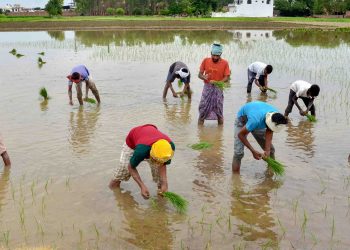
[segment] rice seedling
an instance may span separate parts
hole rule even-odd
[[[43,100],[49,100],[50,98],[47,91],[45,87],[42,87],[39,91],[39,95],[45,99]]]
[[[20,211],[19,209],[20,222],[23,229],[25,223],[25,219],[24,206],[21,206]]]
[[[333,215],[332,223],[331,236],[332,241],[333,240],[335,232],[335,224],[334,217]]]
[[[109,227],[108,227],[110,232],[114,232],[113,231],[112,221],[109,222]]]
[[[277,217],[278,222],[280,227],[282,231],[282,237],[284,237],[286,233],[286,229],[285,228],[282,224],[279,218]]]
[[[151,197],[150,202],[151,202],[152,208],[157,209],[158,207],[158,205],[156,199],[153,197]]]
[[[41,52],[37,54],[44,56],[45,54],[45,52]]]
[[[17,53],[16,49],[12,49],[12,50],[8,52],[14,55],[18,54]]]
[[[231,221],[231,217],[232,216],[228,215],[228,231],[231,232],[232,228]]]
[[[46,205],[45,204],[45,197],[42,197],[41,208],[42,215],[44,216],[45,209]]]
[[[183,85],[183,83],[179,78],[178,83],[178,87],[181,89]]]
[[[45,64],[46,62],[41,59],[43,58],[39,57],[38,60],[38,64]]]
[[[47,180],[45,184],[45,190],[48,195],[48,188],[49,180]]]
[[[223,91],[228,88],[229,88],[226,82],[218,81],[217,80],[214,84],[214,86],[218,87],[219,89]]]
[[[271,88],[267,87],[265,87],[265,89],[270,91],[276,94],[277,92],[277,91]]]
[[[70,178],[69,176],[66,180],[65,185],[70,191]]]
[[[311,238],[313,242],[313,247],[317,245],[318,244],[318,240],[316,236],[316,235],[311,232],[310,235],[311,233]]]
[[[284,167],[281,163],[270,157],[267,157],[262,159],[267,162],[268,166],[274,174],[278,175],[279,176],[283,176],[285,171]]]
[[[85,98],[84,101],[85,101],[92,104],[96,104],[96,100],[92,98]]]
[[[200,142],[195,144],[190,145],[191,148],[195,150],[200,150],[207,149],[213,146],[211,145],[213,144],[203,141]]]
[[[301,228],[303,234],[304,240],[305,238],[305,232],[308,219],[305,209],[304,211],[303,222]]]
[[[310,114],[306,114],[307,119],[311,122],[316,122],[317,121],[316,117]]]
[[[10,233],[10,231],[8,230],[5,232],[3,232],[3,241],[4,241],[7,248],[9,248]]]
[[[80,229],[79,228],[79,233],[80,243],[82,243],[83,239],[83,231]]]
[[[22,54],[18,54],[20,53],[16,54],[16,57],[19,58],[25,56]]]
[[[96,225],[97,224],[94,224],[94,228],[96,233],[97,240],[99,240],[100,236],[100,233]]]
[[[174,206],[177,211],[178,212],[182,214],[186,212],[187,210],[188,205],[188,201],[184,199],[184,198],[177,194],[172,192],[163,192],[162,195]]]

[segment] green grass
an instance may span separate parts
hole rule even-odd
[[[317,121],[315,116],[314,116],[310,114],[306,114],[307,119],[311,122],[316,122]]]
[[[200,150],[207,149],[213,146],[211,145],[213,144],[203,141],[200,142],[195,144],[190,145],[191,148],[195,150]]]
[[[83,100],[85,101],[92,104],[96,104],[96,100],[92,98],[87,98]]]
[[[268,166],[274,174],[278,175],[279,176],[283,176],[285,171],[284,166],[280,163],[274,159],[270,157],[266,157],[268,158],[263,158],[263,160],[267,162]]]
[[[41,96],[45,99],[43,100],[49,100],[50,98],[48,95],[47,91],[45,87],[42,87],[39,92],[40,96]]]
[[[188,201],[184,199],[184,198],[177,194],[172,192],[164,192],[162,195],[172,204],[177,211],[178,212],[182,214],[186,212],[187,210],[188,205]]]

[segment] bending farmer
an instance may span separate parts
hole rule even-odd
[[[268,83],[267,76],[273,71],[273,67],[270,65],[266,65],[265,63],[259,62],[254,62],[248,66],[248,78],[247,93],[251,93],[252,85],[253,81],[259,88],[262,92],[266,92],[266,88],[268,87]]]
[[[5,146],[1,137],[0,135],[0,154],[3,160],[5,166],[10,166],[11,164],[10,158],[7,152],[7,150]]]
[[[99,93],[94,82],[93,82],[88,70],[84,65],[78,65],[71,70],[71,74],[66,77],[70,80],[68,82],[68,86],[69,104],[73,106],[72,95],[72,86],[74,82],[76,87],[77,93],[77,97],[80,105],[83,105],[82,92],[82,82],[85,81],[86,85],[85,99],[89,98],[88,97],[88,91],[90,88],[95,97],[98,103],[100,103],[100,98]]]
[[[296,80],[298,81],[293,82],[290,87],[290,91],[288,105],[285,111],[285,116],[288,117],[288,116],[291,112],[294,105],[295,104],[299,111],[300,115],[304,116],[310,111],[311,111],[311,115],[316,116],[314,103],[313,103],[315,98],[319,95],[320,90],[319,86],[315,84],[311,85],[311,84],[305,81],[301,80]],[[303,111],[297,101],[298,97],[302,99],[306,107],[306,111]]]
[[[172,83],[176,80],[174,79],[179,79],[179,81],[183,82],[185,86],[184,87],[182,92],[181,95],[183,95],[187,93],[189,99],[190,97],[191,99],[190,82],[190,72],[186,64],[182,63],[184,62],[177,61],[170,66],[166,81],[166,84],[163,91],[163,98],[166,98],[169,87],[174,97],[179,97],[173,88]]]
[[[235,122],[234,137],[234,153],[232,165],[232,172],[240,172],[241,160],[244,155],[244,146],[246,146],[251,152],[256,160],[270,156],[274,158],[275,149],[272,144],[273,133],[281,131],[289,121],[273,106],[264,102],[256,101],[243,105],[238,112]],[[247,139],[248,133],[252,133],[252,134],[264,152],[260,152],[254,149]]]
[[[136,127],[131,130],[128,135],[122,149],[119,165],[117,167],[114,172],[114,178],[110,183],[110,188],[119,188],[121,181],[128,181],[131,175],[141,189],[141,193],[144,198],[149,198],[150,194],[148,189],[142,180],[137,170],[137,166],[144,160],[148,160],[151,170],[153,179],[158,185],[158,193],[166,192],[168,189],[166,170],[166,165],[170,164],[176,147],[169,137],[158,130],[156,126],[149,124],[145,125]]]

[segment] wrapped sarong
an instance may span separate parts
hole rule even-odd
[[[223,91],[221,90],[217,87],[212,84],[207,83],[209,84],[204,84],[204,86],[201,99],[199,106],[199,119],[204,120],[218,120],[219,118],[223,118],[223,99],[224,101]]]

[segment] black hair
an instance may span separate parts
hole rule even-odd
[[[273,67],[271,65],[267,65],[265,69],[267,74],[269,74],[273,71]]]
[[[182,72],[188,73],[188,70],[186,68],[182,68]]]
[[[74,72],[71,76],[71,79],[74,80],[79,80],[80,78],[80,74],[78,72]]]
[[[285,124],[289,123],[288,122],[288,119],[283,115],[280,113],[274,113],[271,118],[272,122],[276,123],[276,125]]]
[[[314,97],[318,96],[320,91],[320,87],[318,85],[314,84],[308,89],[307,93],[311,96]]]

